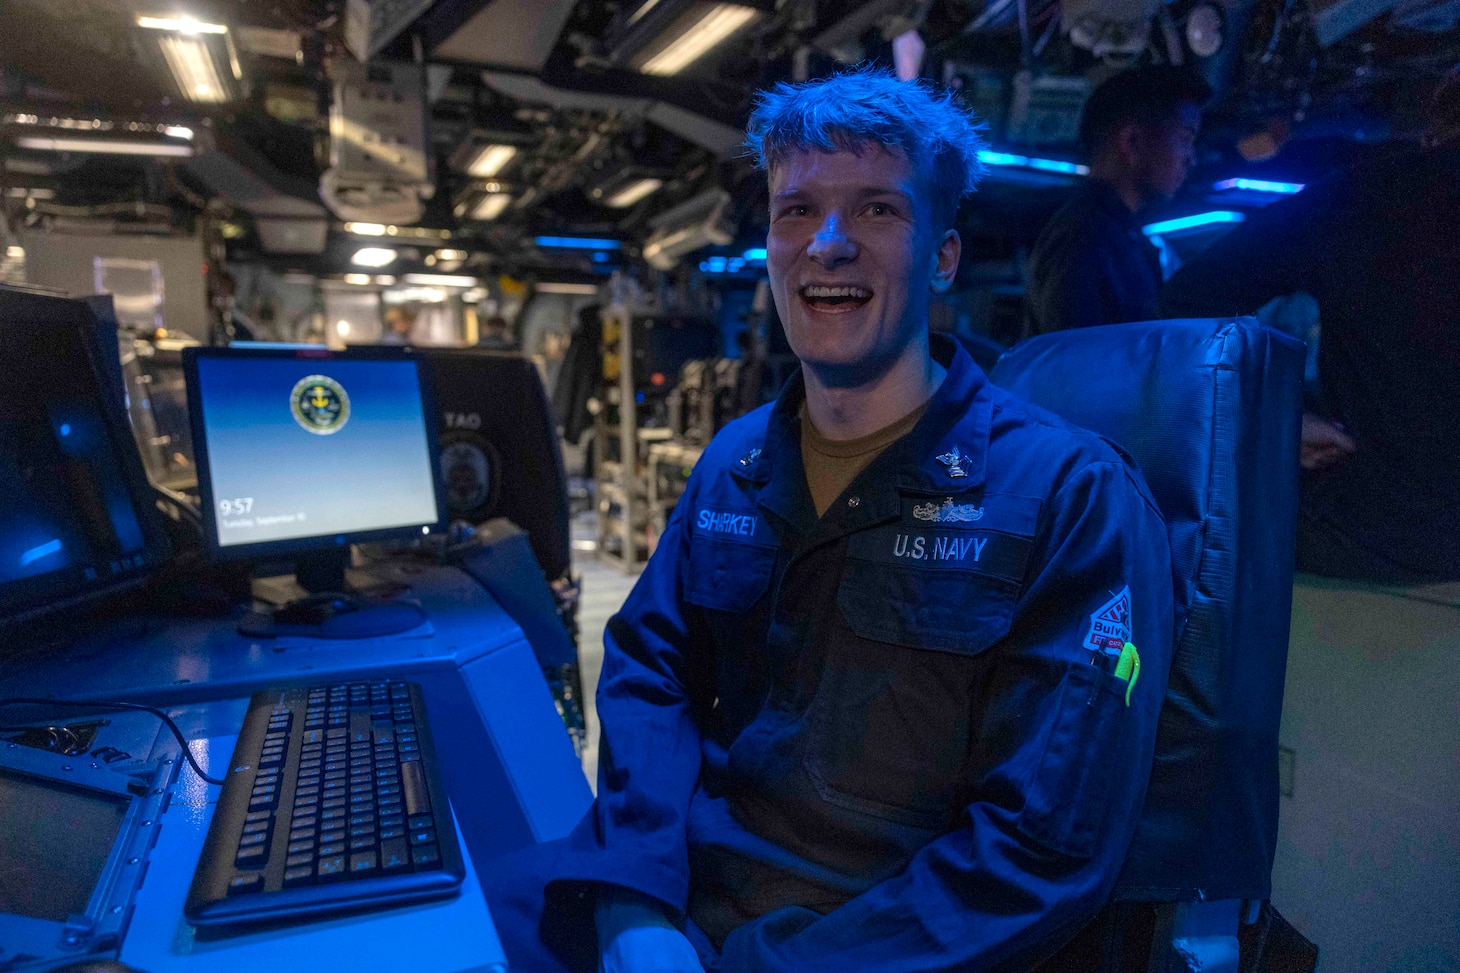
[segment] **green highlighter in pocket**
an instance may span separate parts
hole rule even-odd
[[[1140,674],[1140,658],[1136,648],[1131,642],[1125,642],[1115,668],[1114,675],[1118,678],[1126,680],[1128,684],[1125,699],[1127,708],[1130,704],[1131,693]]]

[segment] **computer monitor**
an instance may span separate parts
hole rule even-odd
[[[422,536],[442,525],[446,506],[438,468],[434,401],[422,363],[410,349],[249,349],[185,348],[183,355],[207,549],[213,558],[262,560],[281,555],[299,555],[300,584],[312,591],[342,591],[349,544]]]
[[[88,306],[81,301],[12,289],[0,289],[0,499],[0,626],[70,607],[144,580],[168,555],[167,543],[123,409],[118,370],[104,362],[102,355],[116,356],[115,337],[104,350]]]

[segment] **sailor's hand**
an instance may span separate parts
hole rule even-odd
[[[1300,463],[1304,470],[1322,470],[1333,466],[1346,459],[1356,451],[1356,442],[1337,425],[1308,412],[1303,412],[1302,419]]]
[[[627,890],[607,889],[600,893],[595,913],[600,949],[600,973],[704,973],[691,942],[667,919],[658,904],[649,898]]]

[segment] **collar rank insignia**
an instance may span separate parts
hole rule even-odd
[[[931,502],[924,505],[917,505],[912,509],[916,519],[938,523],[976,522],[984,516],[983,508],[970,504],[954,505],[951,498],[945,498],[941,505]]]
[[[739,464],[743,467],[749,467],[757,461],[763,451],[759,448],[754,448],[745,456],[739,460]]]
[[[949,452],[935,457],[938,461],[947,467],[950,477],[961,478],[968,475],[961,465],[968,458],[961,454],[959,448],[956,444]]]

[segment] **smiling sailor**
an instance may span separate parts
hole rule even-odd
[[[958,345],[928,335],[929,292],[951,284],[961,254],[954,213],[979,176],[979,131],[964,111],[928,87],[865,70],[762,94],[747,140],[770,181],[769,277],[777,309],[802,368],[776,402],[729,425],[706,449],[641,580],[608,627],[597,705],[603,729],[596,803],[569,839],[531,849],[489,877],[489,901],[514,970],[700,971],[1029,970],[1089,923],[1107,900],[1130,842],[1146,785],[1173,637],[1170,557],[1163,523],[1140,475],[1114,446],[996,389]]]

